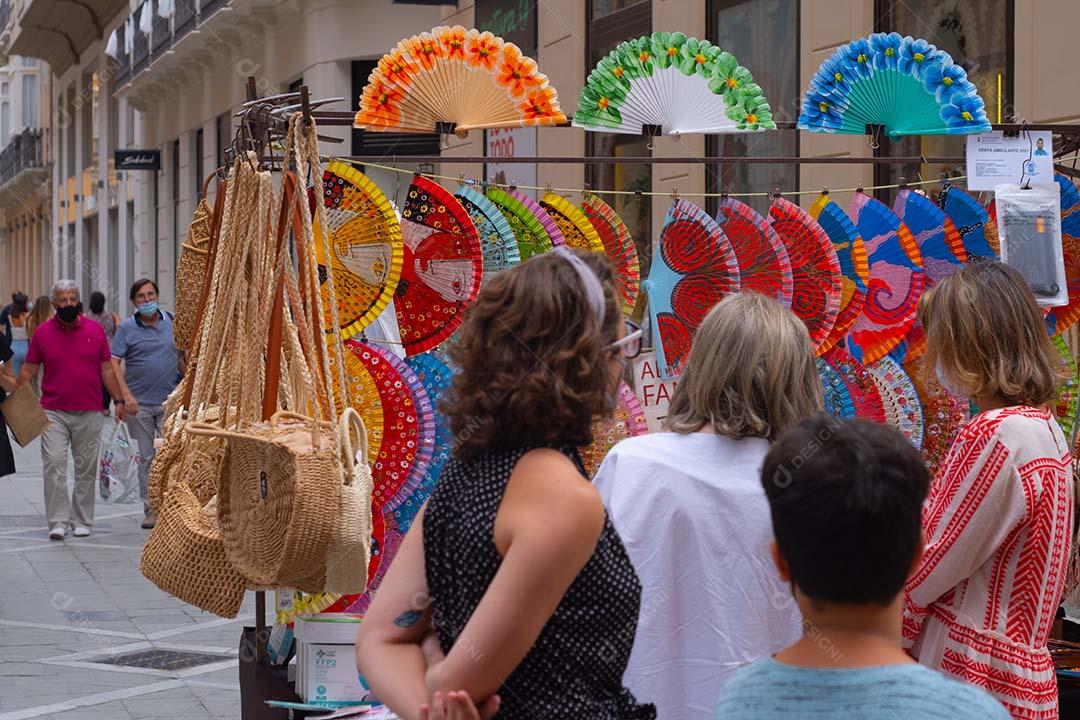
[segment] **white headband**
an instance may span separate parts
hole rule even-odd
[[[562,258],[568,261],[578,274],[595,314],[599,328],[603,328],[605,313],[605,294],[601,283],[595,272],[579,257],[564,246],[558,246],[552,251]]]

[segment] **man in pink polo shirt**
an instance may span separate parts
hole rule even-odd
[[[76,537],[88,536],[93,522],[97,465],[103,416],[101,410],[102,384],[107,388],[117,404],[117,417],[122,421],[126,415],[120,387],[113,368],[108,340],[100,325],[79,316],[79,291],[73,280],[60,280],[52,288],[50,297],[57,314],[34,331],[18,380],[19,385],[34,380],[40,367],[44,367],[41,404],[50,422],[41,439],[44,493],[50,540],[63,540],[70,524]],[[75,464],[75,485],[70,505],[67,490],[67,467],[69,447]]]

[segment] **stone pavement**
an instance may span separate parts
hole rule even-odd
[[[71,720],[139,720],[181,718],[187,720],[240,719],[237,650],[242,626],[254,624],[254,595],[250,593],[236,620],[221,619],[184,603],[159,590],[139,573],[140,552],[149,531],[141,530],[142,505],[107,505],[99,499],[92,536],[56,542],[48,541],[43,507],[40,452],[37,441],[25,449],[14,446],[18,474],[0,479],[0,720],[44,719]],[[150,648],[213,654],[226,657],[201,658],[205,663],[184,670],[160,670],[101,663],[101,659]]]

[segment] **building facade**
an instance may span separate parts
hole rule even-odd
[[[475,25],[510,38],[535,57],[570,115],[589,69],[618,42],[652,31],[675,30],[710,40],[733,53],[763,87],[778,120],[795,120],[801,94],[818,65],[839,45],[878,29],[925,37],[966,65],[994,121],[1014,117],[1032,122],[1080,121],[1080,98],[1063,68],[1071,40],[1065,34],[1080,21],[1080,4],[1067,0],[967,0],[961,4],[930,0],[544,0],[460,0],[456,5],[376,0],[82,0],[79,12],[57,12],[53,0],[12,1],[0,43],[0,50],[42,58],[52,67],[51,125],[43,144],[53,147],[47,213],[52,222],[48,241],[19,251],[41,258],[48,278],[75,277],[85,290],[102,289],[117,309],[126,310],[126,289],[135,277],[154,277],[169,307],[177,258],[206,175],[219,165],[235,131],[231,115],[244,100],[246,77],[255,77],[260,94],[275,94],[306,83],[315,97],[347,97],[336,109],[353,108],[375,60],[401,38],[441,24]],[[484,178],[484,166],[455,162],[453,158],[511,151],[518,155],[582,157],[583,163],[489,166],[487,179],[511,179],[524,186],[653,192],[657,195],[617,195],[611,200],[634,234],[645,268],[672,193],[813,191],[889,183],[902,176],[933,178],[956,167],[705,163],[600,165],[588,157],[821,156],[837,157],[961,155],[963,142],[954,138],[917,138],[872,149],[864,137],[816,135],[788,131],[742,136],[643,139],[561,128],[515,131],[512,142],[498,133],[442,138],[443,163],[432,169],[448,177]],[[386,163],[412,169],[407,153],[440,153],[439,138],[384,139],[340,127],[321,131],[342,141],[322,148],[328,154],[387,155]],[[112,157],[116,149],[150,150],[160,154],[160,169],[116,172]],[[391,199],[399,199],[409,176],[368,168]]]

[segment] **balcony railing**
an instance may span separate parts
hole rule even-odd
[[[10,16],[10,0],[0,0],[0,32],[4,31],[7,27]]]
[[[117,87],[124,85],[130,76],[131,68],[130,57],[126,50],[126,25],[121,25],[117,31],[117,47],[116,66],[114,78],[114,86]]]
[[[174,33],[175,37],[181,37],[194,28],[197,17],[197,0],[176,0],[175,6],[174,29]]]
[[[17,135],[13,136],[9,144],[0,151],[0,186],[6,185],[24,171],[31,169],[44,169],[44,151],[42,130],[34,128],[28,128]]]
[[[148,64],[149,56],[149,37],[138,28],[134,28],[133,56],[132,60],[133,64],[132,71],[133,76],[139,72]]]
[[[172,43],[172,35],[170,27],[170,19],[167,17],[161,17],[158,13],[160,0],[153,0],[152,6],[154,14],[152,24],[152,43],[153,57],[155,58],[165,51],[168,50]]]

